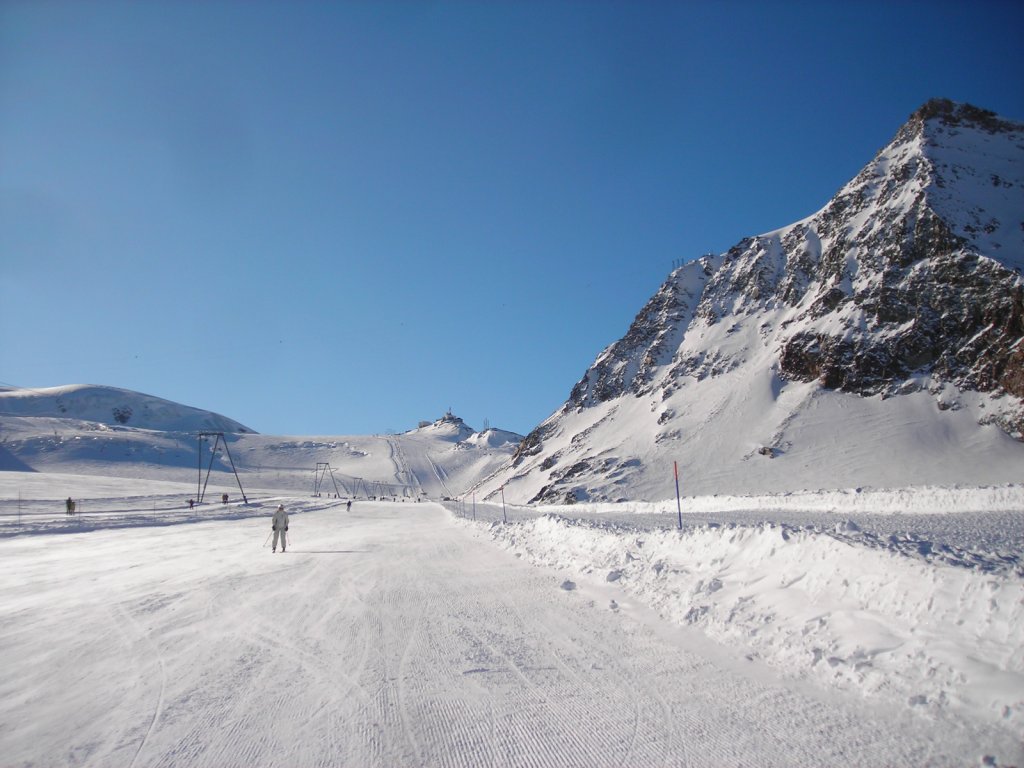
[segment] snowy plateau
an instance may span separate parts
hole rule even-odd
[[[1024,766],[1024,281],[1024,127],[977,108],[936,100],[916,111],[886,147],[817,214],[673,271],[624,336],[601,354],[556,412],[525,437],[497,429],[477,432],[452,413],[404,433],[366,436],[269,436],[215,413],[109,386],[0,389],[0,766]],[[288,552],[270,552],[270,517],[280,504],[290,514]]]

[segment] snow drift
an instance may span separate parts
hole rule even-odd
[[[818,525],[797,527],[778,523],[750,524],[746,518],[720,512],[713,522],[697,525],[688,520],[683,530],[636,527],[620,514],[611,519],[583,504],[574,520],[550,513],[508,524],[465,523],[483,530],[497,543],[533,563],[561,569],[571,583],[593,595],[611,595],[612,609],[632,598],[652,607],[671,622],[699,627],[711,637],[764,660],[794,679],[810,678],[827,685],[853,690],[928,714],[953,713],[1001,726],[1024,738],[1024,586],[1018,566],[1007,569],[996,555],[978,560],[946,563],[900,547],[908,539],[861,536],[858,516],[831,523],[819,513],[803,514]],[[752,498],[747,500],[747,509],[762,515]]]

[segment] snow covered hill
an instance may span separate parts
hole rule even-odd
[[[42,389],[0,388],[0,416],[44,417],[73,419],[111,426],[128,426],[140,429],[174,432],[203,431],[220,431],[238,433],[253,433],[252,429],[222,415],[172,402],[164,399],[116,387],[87,385],[69,385]]]
[[[451,413],[423,427],[398,435],[300,437],[260,435],[228,418],[153,397],[116,388],[68,386],[41,390],[7,390],[0,393],[0,471],[30,471],[168,480],[198,484],[199,468],[212,470],[212,483],[220,489],[239,490],[231,468],[237,468],[244,489],[267,488],[361,497],[432,498],[456,496],[506,462],[522,438],[514,433],[492,429],[478,433]],[[226,448],[208,439],[200,446],[196,431],[225,431]],[[318,476],[315,470],[318,464],[330,465]]]
[[[971,106],[936,99],[916,111],[888,145],[818,213],[785,228],[743,240],[725,254],[705,256],[676,270],[639,314],[625,336],[602,352],[560,409],[529,434],[507,467],[478,486],[479,493],[494,498],[499,488],[516,502],[562,502],[664,499],[674,494],[674,467],[678,465],[685,494],[754,493],[867,486],[887,487],[1018,482],[1024,461],[1024,223],[1024,126]]]

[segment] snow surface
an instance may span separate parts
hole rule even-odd
[[[610,581],[675,623],[699,626],[714,638],[751,652],[787,675],[819,681],[934,712],[952,710],[983,721],[999,723],[1024,737],[1024,514],[1024,485],[1005,488],[907,491],[767,497],[683,499],[682,529],[675,503],[501,509],[500,505],[478,503],[474,517],[493,540],[529,561],[570,572],[573,580]],[[455,508],[464,518],[474,518],[473,505]],[[973,506],[983,508],[975,512],[949,512]],[[512,525],[498,524],[511,513]]]
[[[507,502],[528,503],[549,483],[552,476],[584,458],[598,469],[575,485],[580,501],[624,501],[665,499],[674,493],[674,464],[678,464],[683,491],[686,495],[759,494],[862,488],[888,489],[912,486],[999,485],[1019,481],[1024,463],[1024,445],[993,424],[980,425],[978,419],[998,406],[991,396],[933,384],[928,378],[907,380],[907,393],[897,397],[867,397],[824,389],[815,382],[784,382],[768,362],[772,350],[748,338],[756,334],[757,323],[749,323],[731,335],[721,323],[705,331],[723,336],[714,343],[724,356],[730,355],[731,345],[752,345],[745,363],[714,377],[682,379],[669,397],[629,395],[581,409],[557,412],[549,421],[556,428],[543,438],[544,453],[476,485],[477,497],[494,501],[503,485]],[[542,457],[556,459],[540,467]],[[764,360],[754,357],[759,346]]]
[[[192,485],[94,476],[2,472],[0,520],[0,651],[6,667],[0,682],[0,751],[5,765],[596,765],[1005,765],[1022,763],[1021,578],[1014,570],[945,565],[858,539],[866,515],[897,518],[901,495],[875,493],[866,513],[841,516],[750,496],[747,513],[800,515],[830,524],[819,532],[791,524],[751,525],[739,510],[714,512],[715,500],[687,500],[718,520],[671,531],[675,515],[644,508],[578,508],[586,522],[510,507],[511,524],[499,524],[501,506],[476,504],[479,522],[456,518],[433,503],[358,500],[349,514],[340,500],[254,493],[250,504],[208,504],[191,513],[182,502]],[[271,512],[280,502],[291,512],[289,552],[273,555],[265,547]],[[977,491],[1009,514],[1022,497],[1019,487]],[[939,489],[920,493],[910,509],[959,504]],[[72,491],[85,502],[85,514],[68,519],[59,501]],[[851,492],[817,500],[823,506],[861,495]],[[933,511],[914,518],[937,522],[956,515]],[[474,506],[467,500],[458,509],[471,519]]]
[[[992,255],[1011,268],[1019,271],[1024,269],[1024,211],[1022,189],[1024,185],[1024,131],[991,132],[969,130],[932,121],[929,125],[928,145],[924,150],[936,173],[944,180],[943,185],[929,188],[929,195],[937,212],[952,225],[956,234],[971,240],[981,253]]]

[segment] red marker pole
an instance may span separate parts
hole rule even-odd
[[[674,470],[677,502],[678,524],[679,529],[682,530],[681,505],[680,498],[679,479],[678,466],[676,461],[674,461]]]

